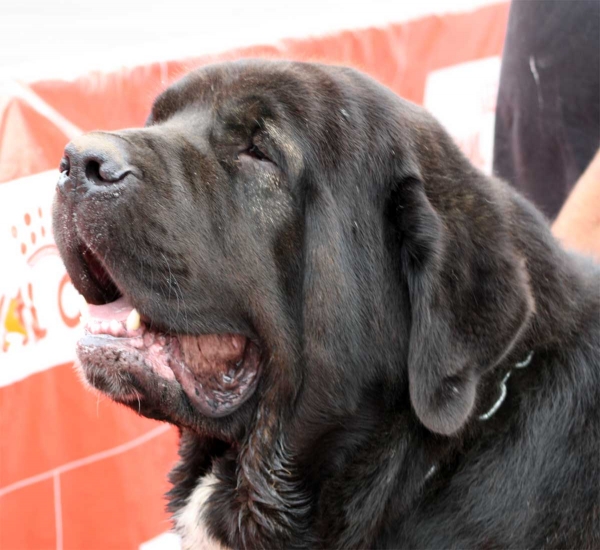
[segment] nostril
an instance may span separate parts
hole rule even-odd
[[[100,184],[109,183],[103,179],[100,173],[100,163],[95,160],[90,160],[86,163],[85,170],[85,175],[88,181],[92,182],[96,184]]]
[[[100,191],[116,184],[125,184],[134,178],[141,179],[141,170],[134,166],[128,164],[129,152],[127,148],[127,143],[112,136],[98,135],[93,133],[80,136],[66,146],[60,163],[61,181],[71,190],[76,190],[86,193],[95,187]]]
[[[69,157],[66,156],[61,159],[60,165],[59,163],[59,170],[61,173],[65,173],[68,177],[69,176],[70,170],[70,162]]]
[[[122,181],[128,174],[132,173],[131,167],[118,165],[111,161],[101,161],[90,159],[85,163],[85,176],[88,181],[96,185],[105,185],[118,183]]]

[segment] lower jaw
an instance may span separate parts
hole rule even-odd
[[[207,418],[220,418],[231,414],[245,403],[254,393],[260,372],[260,352],[255,344],[248,342],[246,347],[243,366],[224,383],[216,378],[218,374],[209,370],[193,372],[186,364],[181,353],[180,337],[144,329],[143,334],[124,336],[88,333],[78,342],[77,355],[91,385],[116,401],[135,407],[136,402],[140,407],[140,400],[162,400],[167,390],[171,397],[179,391],[180,398],[189,400],[191,407]],[[94,380],[94,373],[104,373],[101,388]],[[163,403],[156,403],[158,409],[162,408]]]

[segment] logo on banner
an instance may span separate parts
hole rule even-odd
[[[21,276],[17,279],[13,277],[13,288],[3,289],[7,294],[0,295],[0,352],[8,352],[11,348],[34,344],[47,337],[48,329],[40,318],[37,298],[41,293],[50,290],[45,283],[41,289],[36,283],[43,278],[50,257],[52,263],[60,261],[57,247],[50,237],[50,233],[46,225],[50,223],[49,214],[44,212],[41,206],[34,211],[24,213],[20,224],[15,224],[10,227],[10,237],[21,258]],[[79,321],[75,292],[65,271],[53,292],[60,319],[67,327],[72,328],[78,325]],[[9,264],[14,270],[15,264]]]
[[[79,297],[71,283],[52,237],[51,224],[51,207],[57,174],[53,171],[0,185],[0,256],[2,260],[0,275],[0,386],[6,385],[34,373],[73,359],[74,353],[75,330],[79,323]]]

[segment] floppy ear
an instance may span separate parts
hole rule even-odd
[[[408,357],[409,389],[413,408],[421,422],[431,431],[446,435],[453,434],[465,424],[474,407],[478,382],[482,374],[503,359],[513,346],[533,310],[533,300],[523,259],[518,255],[509,234],[510,209],[507,194],[499,191],[501,185],[476,172],[463,157],[456,163],[446,157],[443,165],[427,171],[432,181],[426,181],[427,173],[419,178],[405,179],[392,198],[396,203],[396,217],[400,229],[402,267],[406,279],[411,305],[411,323]]]

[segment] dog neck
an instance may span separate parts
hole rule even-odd
[[[379,447],[373,451],[381,456],[369,455],[370,464],[380,464],[372,482],[391,480],[380,487],[357,482],[369,475],[368,465],[353,464],[350,469],[342,468],[343,475],[333,475],[320,491],[321,513],[317,513],[308,506],[309,499],[303,492],[299,478],[307,472],[296,464],[296,457],[291,457],[278,437],[266,446],[249,439],[243,447],[213,462],[195,478],[194,489],[190,488],[184,502],[175,515],[177,528],[187,543],[194,545],[198,539],[206,545],[210,541],[214,548],[226,541],[232,547],[247,547],[250,542],[244,534],[250,529],[254,544],[258,539],[266,546],[281,540],[290,521],[296,522],[294,533],[304,539],[311,533],[330,533],[332,542],[343,542],[342,547],[368,546],[370,539],[356,539],[357,533],[372,534],[372,527],[381,521],[381,517],[370,517],[367,512],[374,513],[380,508],[364,504],[375,495],[383,501],[392,502],[395,512],[401,514],[439,485],[435,480],[441,471],[451,471],[472,437],[440,440],[407,417],[405,422],[397,422],[389,438],[400,442],[397,448]],[[495,385],[499,389],[489,393],[489,405],[474,417],[474,440],[480,431],[500,410],[508,394],[507,383],[514,371],[522,370],[531,364],[534,354],[530,351],[523,360],[512,364]],[[335,519],[327,517],[327,503],[339,500],[353,477],[364,491],[344,497],[344,507],[360,510],[352,526],[338,525]],[[252,437],[259,437],[260,433],[282,434],[276,426],[263,426]],[[274,526],[272,532],[262,525]],[[357,530],[356,522],[365,525]],[[261,456],[265,452],[271,452],[270,456]],[[235,524],[230,524],[231,518],[236,519]],[[420,444],[425,438],[427,445]],[[288,540],[291,548],[294,541]]]

